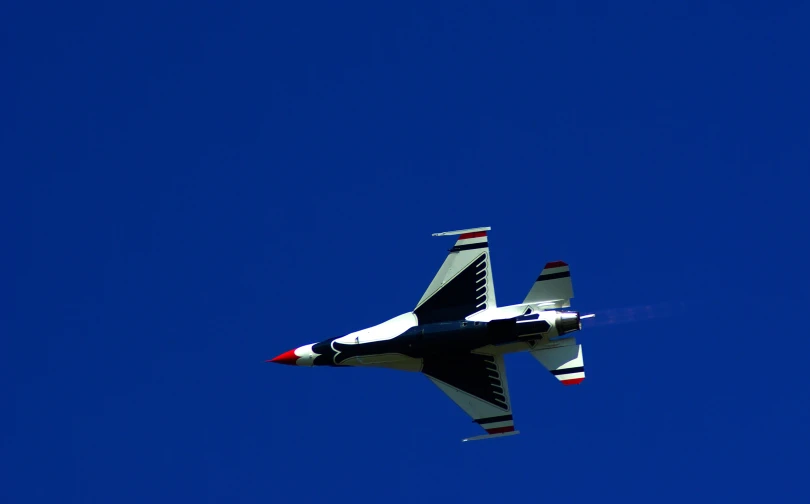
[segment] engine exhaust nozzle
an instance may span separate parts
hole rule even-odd
[[[556,324],[559,336],[576,331],[581,330],[582,326],[579,312],[560,312]]]

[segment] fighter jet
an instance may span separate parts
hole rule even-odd
[[[591,316],[568,310],[573,293],[569,265],[561,261],[547,263],[521,304],[497,307],[487,233],[490,226],[432,234],[435,236],[459,236],[443,264],[414,309],[378,325],[345,335],[302,346],[281,354],[267,362],[301,366],[333,366],[380,367],[423,373],[488,433],[463,439],[469,441],[519,434],[514,423],[503,355],[518,352],[528,352],[564,385],[582,384],[585,376],[582,347],[572,335],[582,328],[581,320]]]

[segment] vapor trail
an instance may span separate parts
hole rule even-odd
[[[685,311],[686,307],[686,302],[665,302],[656,304],[640,305],[629,307],[605,309],[595,311],[596,317],[592,319],[587,319],[586,324],[592,327],[625,324],[675,316]]]

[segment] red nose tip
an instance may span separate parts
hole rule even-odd
[[[296,365],[296,363],[299,358],[295,353],[295,349],[294,349],[281,354],[270,360],[265,362],[270,362],[291,365]]]

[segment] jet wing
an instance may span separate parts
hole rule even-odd
[[[470,353],[447,357],[425,357],[422,372],[472,418],[474,423],[479,424],[488,434],[465,439],[467,441],[518,434],[514,427],[503,356],[475,353]]]
[[[487,234],[488,227],[435,233],[434,236],[459,235],[456,243],[450,250],[443,264],[414,310],[420,324],[460,320],[476,312],[496,306],[495,294],[491,268]]]

